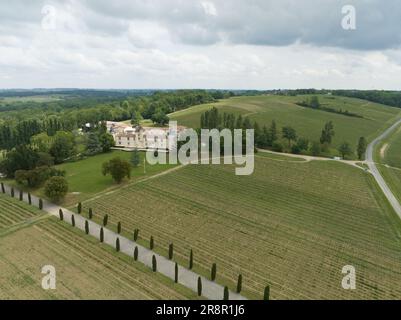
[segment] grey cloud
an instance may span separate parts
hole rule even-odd
[[[401,26],[401,2],[396,0],[388,0],[384,2],[379,0],[302,0],[239,0],[225,1],[221,0],[205,1],[214,5],[217,12],[216,16],[208,15],[201,6],[202,1],[185,0],[159,1],[154,0],[150,1],[139,0],[129,1],[93,1],[87,0],[85,4],[86,8],[109,18],[131,21],[137,19],[153,20],[165,25],[171,33],[173,38],[187,44],[207,44],[216,43],[224,40],[232,43],[277,46],[289,45],[297,42],[319,46],[329,46],[360,50],[383,49],[398,47],[401,42],[400,32]],[[342,6],[347,4],[355,5],[357,12],[357,30],[352,31],[342,30],[341,25],[342,15],[341,10]]]

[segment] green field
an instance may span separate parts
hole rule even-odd
[[[34,221],[31,217],[39,217],[39,211],[14,199],[1,195],[0,200],[0,299],[142,299],[197,299],[196,294],[158,273],[154,273],[148,268],[139,263],[135,263],[132,258],[115,252],[113,248],[101,244],[95,239],[53,217],[46,216]],[[41,286],[42,277],[41,268],[46,265],[53,265],[56,269],[56,290],[44,290]],[[13,220],[13,225],[8,220],[11,216]],[[8,221],[6,226],[3,221]]]
[[[232,166],[187,166],[165,175],[129,186],[112,194],[103,196],[85,204],[85,212],[91,206],[99,219],[107,212],[111,226],[122,220],[124,232],[131,237],[134,228],[139,228],[142,243],[147,243],[151,235],[155,238],[156,250],[165,254],[169,244],[174,242],[175,260],[187,266],[189,249],[194,249],[195,270],[205,275],[209,274],[212,263],[217,263],[218,273],[217,281],[234,288],[239,272],[244,276],[243,294],[251,298],[261,298],[265,284],[271,285],[271,299],[401,299],[401,224],[387,204],[370,176],[362,170],[348,165],[330,161],[297,162],[257,156],[253,176],[235,176]],[[347,291],[341,288],[342,267],[350,264],[356,267],[357,273],[357,291]]]
[[[392,134],[376,147],[374,157],[375,155],[375,160],[378,164],[377,167],[383,177],[397,199],[401,202],[401,127],[400,127],[392,133]]]
[[[96,155],[79,161],[66,163],[56,166],[58,169],[65,170],[67,179],[69,186],[69,192],[62,204],[65,206],[71,206],[79,202],[92,197],[100,192],[106,191],[132,183],[159,173],[163,171],[175,167],[172,165],[148,165],[144,168],[143,160],[145,156],[145,152],[140,152],[141,164],[136,168],[131,168],[131,180],[126,180],[120,185],[116,184],[113,180],[110,175],[103,176],[102,171],[102,164],[107,161],[115,157],[119,157],[130,162],[131,152],[113,150],[112,152]],[[27,188],[22,189],[32,192],[44,198],[43,189],[31,190]],[[14,180],[4,180],[7,184],[17,186]]]
[[[179,125],[197,128],[200,126],[200,115],[214,106],[222,112],[234,113],[249,117],[252,121],[256,121],[261,125],[269,126],[272,120],[275,119],[279,128],[289,125],[295,128],[299,136],[307,138],[312,141],[319,141],[322,128],[327,121],[333,121],[334,127],[336,133],[332,144],[335,149],[343,142],[348,141],[355,148],[360,136],[365,136],[368,141],[377,136],[379,132],[390,125],[400,113],[400,109],[386,106],[357,99],[333,96],[319,96],[320,103],[324,106],[340,110],[346,110],[363,116],[364,118],[351,117],[333,113],[301,107],[295,104],[310,97],[308,96],[299,96],[293,97],[270,95],[272,96],[239,97],[235,97],[212,104],[196,106],[170,115],[171,120],[177,120]],[[337,155],[337,150],[331,150],[333,155]]]
[[[386,142],[388,144],[384,152],[384,163],[388,164],[390,166],[394,167],[401,168],[401,127],[399,127],[389,138]]]

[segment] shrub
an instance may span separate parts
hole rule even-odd
[[[5,191],[4,183],[1,182],[1,190],[4,195]]]
[[[154,240],[152,235],[150,238],[150,250],[153,250],[154,248]]]
[[[189,269],[191,270],[193,267],[193,251],[191,248],[190,252],[189,263]]]
[[[89,208],[88,216],[90,220],[93,218],[93,213],[92,208]]]
[[[14,199],[14,189],[12,186],[10,194],[12,198],[13,197]]]
[[[120,241],[118,237],[116,239],[116,251],[119,252],[120,250]]]
[[[103,219],[103,226],[107,226],[108,220],[108,214],[106,214]]]
[[[121,232],[121,222],[118,222],[117,227],[117,233],[120,234]]]
[[[321,144],[318,142],[314,141],[314,143],[313,141],[310,147],[310,153],[314,156],[319,156],[321,153]]]
[[[62,222],[64,220],[63,213],[62,209],[59,209],[59,217]]]
[[[82,204],[80,201],[77,206],[77,213],[80,214],[82,213]]]
[[[43,208],[43,200],[41,199],[39,199],[39,209],[42,210]]]
[[[175,283],[178,283],[178,274],[179,270],[178,267],[178,263],[175,263]]]
[[[88,234],[89,234],[89,224],[87,220],[85,220],[85,233]]]
[[[237,284],[237,293],[240,293],[242,289],[242,274],[239,274]]]
[[[73,214],[71,217],[71,223],[74,228],[75,226],[75,217]]]
[[[198,281],[197,290],[198,296],[201,296],[202,294],[202,281],[201,277],[198,277]]]
[[[126,177],[129,179],[131,175],[131,167],[130,163],[117,157],[118,158],[111,159],[110,161],[103,163],[102,170],[103,175],[105,175],[110,174],[114,180],[118,183],[121,183],[124,178]]]
[[[30,193],[28,193],[28,202],[30,206],[32,203],[32,198]]]
[[[283,151],[283,147],[280,143],[276,142],[274,144],[273,142],[272,149],[272,150],[277,152],[281,152]]]
[[[300,154],[301,152],[301,148],[297,145],[296,144],[292,146],[291,149],[291,153],[294,154]]]
[[[216,263],[213,263],[211,270],[211,280],[214,281],[215,281],[216,277],[217,270],[217,266]]]
[[[169,259],[172,260],[173,258],[173,253],[174,247],[173,249],[173,245],[172,242],[169,246]]]
[[[270,287],[268,286],[266,286],[264,292],[264,300],[270,300]]]
[[[19,192],[19,200],[22,201],[23,199],[23,192],[21,189]]]
[[[157,270],[157,262],[156,257],[154,254],[152,257],[152,268],[153,272],[156,272]]]
[[[134,250],[134,260],[137,261],[138,259],[138,255],[139,251],[137,245]]]
[[[229,291],[227,286],[225,286],[224,289],[223,300],[229,300]]]
[[[52,177],[46,182],[44,190],[46,196],[51,200],[55,202],[59,202],[60,200],[64,198],[68,191],[68,184],[67,180],[63,177],[57,176],[53,177]]]
[[[134,241],[136,242],[138,239],[139,233],[139,229],[135,229],[134,232]]]
[[[104,239],[104,231],[102,226],[100,229],[100,242],[103,243]]]

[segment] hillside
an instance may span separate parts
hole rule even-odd
[[[359,137],[364,136],[369,141],[392,122],[401,113],[400,109],[352,98],[324,95],[318,95],[321,104],[325,107],[357,114],[364,118],[360,118],[303,107],[295,104],[311,97],[306,95],[295,96],[289,96],[267,95],[269,96],[237,97],[224,100],[214,104],[201,105],[177,112],[170,115],[171,120],[177,120],[179,125],[196,128],[200,126],[200,115],[214,106],[222,112],[240,114],[248,117],[253,121],[258,122],[261,126],[265,125],[269,126],[272,120],[276,120],[278,127],[291,126],[297,131],[299,137],[303,137],[313,141],[319,141],[322,128],[327,121],[333,121],[335,133],[333,140],[332,147],[337,148],[342,142],[347,141],[355,148]],[[332,154],[337,154],[336,150],[332,150]]]
[[[17,200],[0,194],[0,268],[1,272],[0,283],[0,299],[149,299],[197,299],[196,294],[180,285],[176,285],[170,280],[123,255],[116,254],[114,250],[106,245],[102,245],[94,238],[90,237],[53,217],[47,216],[42,212]],[[56,269],[56,290],[43,290],[41,286],[42,277],[41,268],[46,265],[53,265]]]
[[[365,171],[351,166],[330,161],[298,161],[264,155],[256,157],[255,172],[252,176],[243,177],[235,176],[231,166],[187,166],[166,175],[137,184],[86,203],[84,209],[93,208],[99,221],[107,213],[113,226],[120,220],[129,236],[135,228],[139,228],[142,241],[146,244],[151,235],[155,238],[156,249],[165,254],[169,244],[174,243],[177,261],[187,265],[189,250],[194,249],[195,268],[199,273],[208,274],[210,266],[216,262],[218,266],[218,281],[234,287],[239,272],[244,276],[244,295],[259,299],[266,283],[271,284],[272,299],[397,299],[401,297],[401,291],[397,283],[401,282],[401,235],[399,231],[400,223],[386,205],[371,178]],[[355,265],[359,275],[358,290],[352,292],[341,289],[341,268],[347,264]]]

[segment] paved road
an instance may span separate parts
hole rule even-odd
[[[151,268],[152,266],[152,256],[155,255],[157,260],[157,271],[173,280],[175,279],[175,262],[171,261],[164,257],[159,255],[148,249],[108,229],[104,228],[104,243],[105,243],[115,248],[117,236],[120,241],[120,251],[132,257],[136,245],[138,248],[138,261]],[[202,296],[211,300],[223,300],[224,287],[201,276],[202,280]],[[197,285],[199,275],[183,267],[179,266],[179,283],[192,290],[197,293]],[[72,215],[74,215],[76,227],[85,232],[85,222],[87,219],[82,216],[72,212],[62,207],[65,222],[70,223]],[[60,207],[47,201],[43,201],[43,210],[54,216],[59,217],[59,211]],[[88,220],[89,226],[89,233],[99,240],[101,226],[92,221]],[[241,295],[230,291],[229,296],[230,300],[247,300]],[[39,199],[32,195],[32,205],[38,207]],[[14,188],[15,198],[19,199],[19,190]],[[5,185],[5,192],[10,195],[11,188]],[[23,201],[28,202],[28,196],[24,193]]]
[[[395,211],[401,220],[401,208],[400,204],[388,186],[377,168],[375,163],[373,159],[373,155],[374,147],[381,141],[385,138],[398,127],[401,123],[401,119],[400,119],[390,127],[368,145],[366,152],[366,162],[372,174],[379,185],[379,186],[388,200]]]

